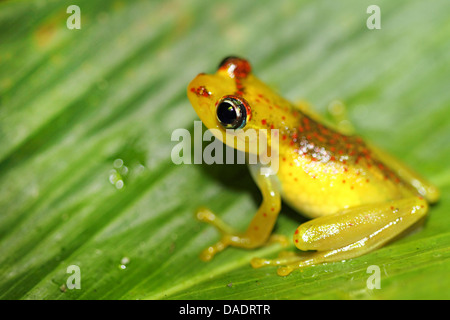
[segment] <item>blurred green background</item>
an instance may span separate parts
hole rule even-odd
[[[5,1],[0,4],[0,299],[405,299],[450,298],[450,232],[450,166],[450,89],[450,26],[448,1],[281,1]],[[178,128],[192,129],[197,117],[186,97],[186,86],[198,72],[213,72],[222,58],[237,54],[250,60],[255,74],[291,100],[309,100],[321,114],[332,100],[340,99],[348,105],[349,115],[360,134],[391,152],[439,186],[443,194],[440,203],[432,208],[424,229],[374,252],[352,260],[311,267],[282,278],[276,275],[276,268],[251,269],[249,261],[253,256],[274,257],[281,249],[276,245],[253,251],[229,249],[207,264],[198,260],[199,251],[219,238],[218,232],[192,218],[194,210],[202,204],[209,207],[230,223],[243,230],[259,205],[260,195],[244,165],[174,165],[171,161],[171,133]],[[304,219],[285,206],[275,230],[289,236]],[[366,8],[374,3],[381,8],[381,30],[368,30]],[[68,5],[78,5],[81,10],[81,30],[66,28]],[[366,288],[369,265],[381,267],[381,289]],[[70,265],[80,266],[81,290],[65,287]]]

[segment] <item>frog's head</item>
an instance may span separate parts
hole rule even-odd
[[[276,95],[265,84],[252,75],[250,63],[244,59],[236,57],[227,57],[220,63],[216,74],[200,74],[189,84],[187,92],[189,100],[205,126],[221,141],[234,148],[247,152],[255,150],[249,146],[257,140],[263,133],[269,147],[271,136],[266,130],[271,128],[269,104],[271,97]],[[245,143],[235,144],[234,136],[238,139]],[[230,137],[230,133],[240,132],[240,134]],[[265,151],[258,149],[257,154]],[[257,138],[253,139],[256,132]],[[267,129],[262,131],[257,129]]]

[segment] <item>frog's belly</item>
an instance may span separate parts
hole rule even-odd
[[[282,189],[282,196],[284,201],[294,208],[310,217],[315,217],[337,213],[343,209],[357,206],[367,204],[384,202],[389,200],[401,198],[407,191],[392,181],[387,181],[376,176],[376,174],[349,169],[347,172],[329,172],[322,170],[305,170],[301,167],[279,170],[278,176]]]

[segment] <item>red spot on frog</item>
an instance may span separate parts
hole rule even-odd
[[[191,90],[190,91],[194,93],[198,96],[209,97],[211,93],[205,88],[207,87],[202,86],[195,88],[191,88]]]

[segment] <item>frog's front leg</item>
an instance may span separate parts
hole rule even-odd
[[[262,194],[262,202],[257,212],[244,233],[239,233],[220,219],[213,213],[207,209],[199,209],[197,212],[197,219],[212,225],[222,233],[222,237],[220,241],[202,251],[200,258],[205,261],[211,260],[215,254],[222,251],[229,246],[244,248],[254,248],[259,247],[270,241],[275,241],[286,245],[288,241],[284,236],[278,235],[270,236],[278,216],[281,206],[281,198],[276,175],[263,175],[261,174],[259,165],[249,165],[250,171]]]
[[[268,265],[284,266],[278,269],[278,275],[287,275],[295,269],[326,262],[339,261],[356,257],[362,255],[383,245],[395,237],[419,222],[424,218],[428,209],[427,202],[420,197],[413,196],[408,198],[390,201],[379,204],[367,205],[346,209],[336,214],[317,218],[300,225],[294,233],[294,242],[298,249],[305,251],[314,250],[316,251],[298,254],[285,254],[277,259],[271,260],[256,258],[252,260],[252,266],[256,268]]]

